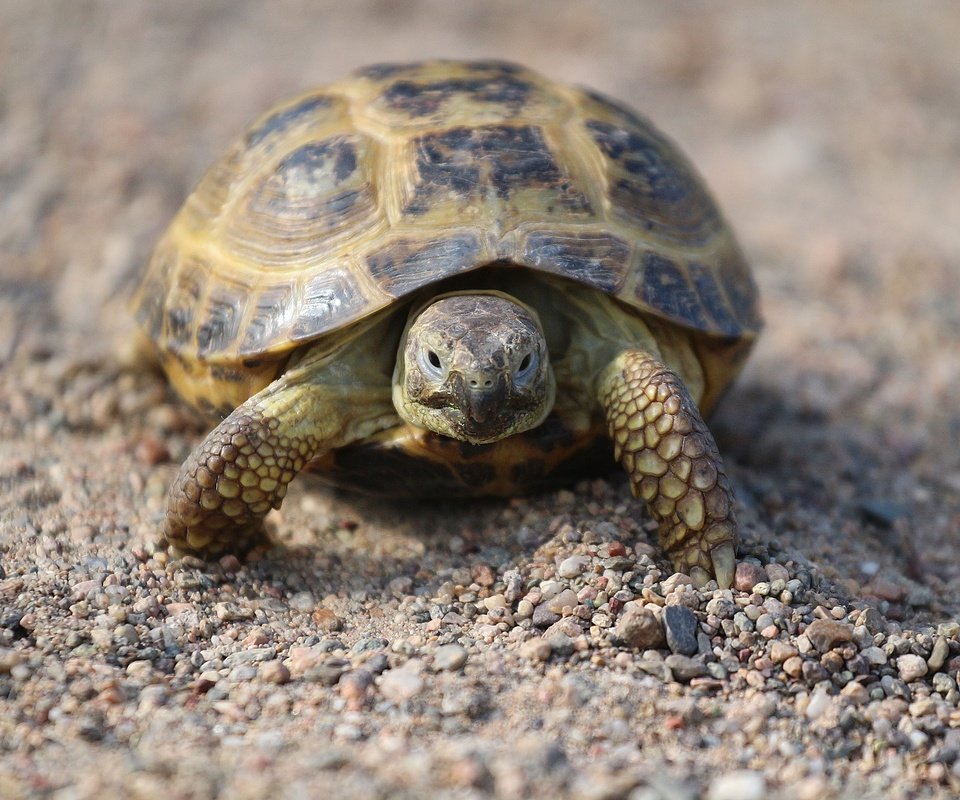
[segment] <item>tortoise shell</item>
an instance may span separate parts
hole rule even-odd
[[[388,307],[434,283],[492,264],[546,273],[612,295],[626,307],[667,320],[692,332],[713,395],[729,381],[759,327],[756,286],[733,236],[698,175],[673,144],[640,115],[594,92],[553,82],[527,69],[501,62],[430,62],[368,67],[339,82],[290,99],[256,121],[206,174],[158,244],[134,301],[136,317],[158,346],[174,384],[194,404],[232,407],[273,379],[290,351]]]

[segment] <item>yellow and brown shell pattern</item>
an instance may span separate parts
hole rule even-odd
[[[592,92],[552,82],[527,69],[501,62],[428,62],[367,67],[342,81],[290,99],[254,123],[204,177],[159,243],[135,299],[136,316],[159,348],[170,377],[184,397],[200,407],[228,410],[273,379],[290,350],[394,305],[430,285],[493,263],[549,273],[612,295],[625,304],[693,331],[709,384],[718,390],[730,379],[759,327],[755,286],[734,239],[698,175],[675,147],[646,120],[619,104]]]

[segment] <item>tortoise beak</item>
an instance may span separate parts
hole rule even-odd
[[[453,393],[458,399],[458,405],[462,413],[462,430],[467,440],[475,442],[488,442],[497,440],[503,436],[505,423],[503,413],[509,395],[506,378],[501,374],[491,374],[472,379],[457,375],[456,387]]]
[[[465,387],[464,396],[464,410],[468,419],[479,426],[483,425],[496,418],[503,406],[507,396],[505,382],[502,376],[489,387]]]

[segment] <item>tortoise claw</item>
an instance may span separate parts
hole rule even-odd
[[[713,571],[720,589],[727,589],[733,586],[736,565],[735,556],[735,549],[732,543],[727,542],[714,547],[710,553]]]
[[[698,589],[702,588],[714,578],[705,569],[699,566],[694,566],[689,570],[689,574],[694,586]]]

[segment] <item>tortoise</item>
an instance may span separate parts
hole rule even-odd
[[[558,83],[517,65],[489,60],[372,65],[339,82],[293,97],[254,122],[202,179],[158,243],[134,299],[135,316],[153,341],[172,384],[189,403],[223,419],[186,459],[170,490],[163,532],[171,548],[208,555],[247,549],[262,535],[264,515],[280,504],[294,475],[309,469],[334,482],[388,494],[503,495],[543,490],[615,456],[658,524],[661,546],[679,571],[726,586],[732,583],[737,535],[733,495],[712,435],[702,419],[737,373],[760,328],[755,284],[735,238],[697,173],[675,146],[643,117],[599,93]]]

